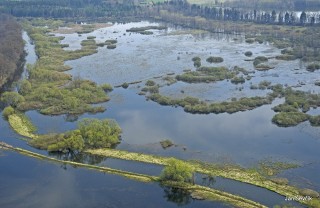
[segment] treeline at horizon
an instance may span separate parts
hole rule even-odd
[[[35,0],[17,1],[5,0],[0,3],[0,12],[6,13],[18,17],[33,17],[56,18],[68,18],[72,19],[83,18],[96,18],[107,17],[112,18],[133,17],[147,17],[154,16],[161,10],[167,10],[172,12],[181,13],[188,16],[200,16],[209,19],[228,21],[234,21],[253,22],[261,24],[311,25],[320,24],[320,12],[304,11],[303,8],[313,5],[320,7],[320,3],[313,0],[284,0],[280,1],[276,0],[272,1],[245,0],[241,0],[241,5],[239,0],[227,2],[222,4],[217,1],[212,5],[207,5],[191,4],[186,0],[181,0],[159,1],[156,4],[149,0],[82,0]],[[294,12],[297,8],[302,10],[299,12]],[[266,8],[261,8],[263,4]]]

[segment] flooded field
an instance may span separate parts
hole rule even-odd
[[[282,53],[270,43],[246,43],[244,37],[239,35],[211,34],[206,32],[170,27],[164,30],[152,30],[153,35],[144,35],[125,31],[131,28],[155,25],[159,23],[139,22],[137,23],[117,24],[86,34],[54,34],[65,38],[61,43],[70,45],[64,50],[75,50],[81,48],[80,42],[90,36],[95,36],[98,44],[110,39],[117,39],[116,48],[111,50],[104,47],[98,48],[98,53],[65,63],[73,68],[65,73],[94,81],[99,84],[109,83],[115,87],[124,83],[139,82],[131,85],[126,89],[116,88],[109,94],[111,101],[101,104],[107,109],[104,113],[80,115],[72,118],[66,115],[58,116],[45,116],[35,111],[28,111],[26,114],[37,127],[39,134],[68,131],[77,128],[77,120],[84,118],[111,118],[116,120],[123,130],[121,143],[115,148],[119,149],[165,156],[172,156],[188,160],[193,159],[210,162],[238,164],[244,167],[256,167],[261,160],[289,162],[299,164],[299,168],[284,171],[281,176],[288,178],[291,184],[320,191],[320,179],[317,174],[320,170],[319,148],[320,144],[320,128],[313,127],[307,122],[288,128],[278,127],[270,121],[275,114],[272,107],[284,102],[284,98],[277,98],[269,105],[265,105],[249,111],[227,114],[229,113],[203,115],[187,113],[180,107],[162,106],[138,94],[147,80],[152,80],[160,85],[160,94],[174,98],[195,97],[208,102],[220,102],[243,97],[266,96],[271,90],[251,89],[253,85],[257,85],[262,81],[268,81],[274,84],[281,84],[305,91],[319,93],[320,87],[314,85],[319,76],[320,71],[308,72],[304,63],[298,60],[292,61],[283,61],[274,59]],[[42,179],[35,185],[30,184],[34,180],[33,174],[41,169],[40,173],[47,174],[54,171],[58,174],[49,174],[52,179],[58,181],[53,187],[68,186],[62,189],[73,193],[71,201],[76,202],[81,206],[90,205],[113,207],[141,207],[145,201],[158,201],[147,207],[174,207],[186,201],[186,207],[229,207],[220,203],[194,201],[190,198],[179,199],[176,203],[171,203],[161,187],[154,184],[143,184],[118,177],[69,167],[65,170],[57,165],[40,162],[11,153],[4,153],[4,157],[0,157],[0,165],[8,166],[8,171],[1,171],[3,181],[10,180],[10,173],[17,173],[21,167],[11,167],[5,159],[28,163],[31,168],[26,176],[20,176],[22,185],[20,198],[26,198],[39,191],[35,186],[50,185],[46,179]],[[163,80],[164,76],[173,76],[181,74],[186,70],[195,71],[192,58],[197,56],[201,58],[202,66],[224,66],[229,69],[238,66],[250,71],[250,79],[241,84],[235,85],[228,80],[206,83],[187,83],[179,81],[168,86]],[[98,164],[130,171],[158,175],[162,167],[139,164],[102,157]],[[258,201],[267,194],[252,187],[244,187],[233,182],[217,180],[214,187],[228,191],[233,190],[237,195],[243,190],[248,198]],[[0,135],[6,143],[47,154],[28,146],[16,135],[6,122],[0,119]],[[5,190],[9,190],[4,196],[1,192],[0,207],[15,204],[21,207],[24,203],[18,204],[16,199],[8,199],[8,193],[12,193],[19,183],[10,187],[1,181]],[[252,59],[258,56],[270,57],[267,64],[275,68],[266,71],[258,71],[254,68]],[[260,200],[264,205],[271,206],[284,202],[284,197],[267,192],[268,198]],[[176,145],[163,150],[159,142],[165,139],[171,139]],[[36,60],[31,43],[26,46],[30,51],[26,62],[31,64]],[[223,57],[224,61],[218,64],[209,63],[205,60],[211,56]],[[58,207],[56,206],[44,206],[41,200],[30,205],[38,205],[44,207]],[[103,200],[104,194],[111,194],[112,201]],[[247,51],[252,51],[253,57],[247,57],[243,54]],[[314,109],[307,113],[318,115],[319,109]],[[57,197],[61,200],[68,201],[61,192]],[[89,194],[88,201],[83,204],[83,196]],[[102,180],[105,186],[97,186]],[[124,195],[128,200],[122,201]],[[46,197],[47,192],[41,193]],[[132,202],[133,197],[138,197]]]

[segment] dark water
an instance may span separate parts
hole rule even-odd
[[[251,111],[232,114],[206,115],[195,115],[187,113],[180,108],[161,106],[138,95],[139,87],[145,85],[141,83],[125,89],[119,88],[110,93],[111,101],[103,104],[107,109],[105,113],[80,115],[78,119],[90,117],[102,119],[107,118],[115,119],[123,129],[122,142],[117,148],[125,150],[177,157],[183,159],[198,159],[211,162],[234,163],[249,167],[264,159],[275,161],[286,161],[301,164],[301,168],[285,171],[281,176],[289,178],[293,185],[320,190],[319,166],[320,129],[312,127],[307,123],[302,123],[296,127],[280,128],[271,123],[274,112],[270,109],[284,100],[277,100],[271,105],[266,105]],[[71,206],[88,207],[146,207],[174,207],[187,201],[192,201],[185,206],[196,207],[224,207],[221,203],[195,202],[177,191],[173,193],[160,187],[156,184],[146,184],[132,181],[121,177],[68,167],[64,169],[58,165],[23,157],[13,153],[7,153],[5,157],[0,156],[1,170],[0,207],[29,207],[33,206],[48,207],[67,207]],[[155,76],[171,72],[181,73],[183,69],[192,68],[191,58],[198,55],[204,60],[207,56],[217,54],[224,57],[228,66],[240,65],[252,70],[252,63],[244,61],[245,57],[241,55],[244,51],[251,50],[258,55],[274,56],[280,52],[267,44],[259,44],[249,45],[229,37],[174,35],[175,29],[157,32],[152,36],[143,36],[139,34],[123,34],[128,27],[149,25],[149,22],[125,24],[98,30],[87,36],[95,35],[99,41],[112,38],[118,38],[117,48],[113,51],[101,47],[97,54],[68,62],[74,69],[68,73],[101,83],[121,84],[125,81],[131,81],[151,79]],[[234,97],[265,95],[267,91],[249,91],[250,83],[256,84],[263,80],[268,80],[273,82],[294,85],[302,81],[306,83],[301,89],[319,91],[312,85],[317,76],[304,71],[303,66],[297,61],[286,62],[270,61],[273,65],[277,66],[277,70],[266,72],[256,72],[252,80],[245,83],[242,91],[237,90],[238,87],[227,82],[219,82],[208,85],[179,83],[168,87],[161,88],[161,93],[171,96],[186,96],[185,94],[216,101],[227,100]],[[214,184],[215,188],[244,196],[270,206],[284,202],[284,197],[263,189],[226,179],[217,179]],[[38,133],[63,132],[77,128],[77,121],[71,122],[69,116],[44,116],[35,111],[30,111],[26,113],[38,128]],[[86,158],[93,163],[129,171],[153,175],[158,175],[162,168],[158,166],[107,158]],[[46,154],[45,151],[36,150],[28,146],[25,141],[19,140],[20,136],[13,132],[6,121],[0,119],[0,139],[10,144]],[[70,44],[70,49],[80,48],[80,40],[87,38],[72,34],[67,36],[63,41]],[[159,143],[163,139],[171,139],[177,145],[164,150]],[[30,56],[26,61],[33,64],[36,58],[32,45],[26,44]],[[17,193],[18,200],[9,194]],[[167,202],[168,199],[177,201],[175,203]],[[178,94],[183,89],[184,95]],[[12,164],[22,164],[17,167]]]
[[[69,166],[65,167],[54,163],[50,163],[27,157],[11,152],[1,152],[0,161],[0,208],[31,208],[35,207],[50,208],[81,207],[105,207],[109,208],[122,207],[176,207],[180,204],[186,207],[231,207],[218,202],[194,201],[189,195],[176,193],[162,187],[155,183],[143,183],[130,180],[120,176],[102,173]]]

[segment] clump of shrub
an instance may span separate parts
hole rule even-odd
[[[272,67],[266,64],[261,63],[255,66],[256,70],[260,71],[264,71],[272,69],[274,69],[274,67]]]
[[[272,178],[271,181],[277,184],[282,185],[287,185],[289,183],[288,179],[284,178]]]
[[[247,43],[251,44],[255,42],[255,39],[253,38],[248,38],[244,41]]]
[[[269,81],[263,80],[265,81],[261,81],[258,85],[258,88],[261,90],[270,89],[271,87],[271,82]]]
[[[254,54],[250,51],[246,51],[244,54],[246,55],[244,56],[250,57]]]
[[[97,43],[96,45],[99,47],[103,47],[107,44],[103,43]]]
[[[207,103],[199,100],[198,98],[188,97],[181,99],[172,99],[168,97],[161,95],[157,93],[149,96],[150,99],[162,105],[170,105],[175,106],[177,105],[183,107],[186,112],[203,114],[216,113],[216,114],[221,113],[234,113],[236,112],[250,110],[265,104],[270,104],[273,99],[272,97],[261,97],[241,98],[241,99],[229,102],[213,103]]]
[[[88,36],[87,39],[90,40],[91,40],[96,38],[96,36]]]
[[[304,196],[308,196],[312,198],[319,198],[319,193],[316,191],[309,189],[302,189],[298,191],[300,192],[299,193]]]
[[[159,93],[159,86],[153,85],[155,86],[150,86],[142,88],[141,91],[144,92],[150,92],[152,94]]]
[[[145,27],[134,27],[126,30],[126,32],[134,32],[147,35],[152,34],[154,33],[151,31],[146,31],[149,30],[163,30],[168,28],[164,26],[147,26]]]
[[[34,139],[29,142],[32,146],[42,149],[45,149],[52,152],[56,151],[61,152],[80,152],[84,149],[89,148],[108,148],[112,147],[120,142],[119,138],[120,138],[121,129],[115,121],[107,119],[103,120],[93,119],[84,119],[78,123],[78,129],[65,133],[59,134],[55,134],[43,135],[38,138]]]
[[[168,76],[167,76],[162,79],[165,81],[166,81],[168,86],[173,84],[177,82],[177,81],[174,77]]]
[[[125,89],[129,87],[129,84],[126,82],[121,85],[124,89]]]
[[[81,41],[80,45],[81,43],[81,46],[88,46],[95,45],[96,44],[95,40],[91,39],[89,39]]]
[[[160,176],[160,179],[164,181],[184,182],[190,182],[192,179],[194,169],[188,164],[180,160],[174,159],[175,158],[170,158],[167,164],[163,170]]]
[[[111,44],[113,45],[107,45],[107,49],[115,49],[116,47],[116,45]]]
[[[268,58],[263,56],[259,56],[255,58],[253,62],[254,67],[258,70],[262,71],[271,69],[274,67],[271,67],[265,64],[264,63],[268,61]]]
[[[220,63],[224,61],[225,60],[221,57],[216,57],[210,56],[212,57],[209,57],[205,60],[209,63]]]
[[[151,31],[140,31],[137,33],[144,35],[150,35],[155,34]]]
[[[147,86],[154,86],[156,83],[152,80],[146,80],[148,81],[144,84]]]
[[[306,114],[301,112],[281,112],[277,114],[272,118],[272,122],[279,126],[285,127],[294,126],[298,125],[300,123],[308,120],[309,118],[310,117]]]
[[[228,70],[226,67],[201,67],[197,69],[197,71],[186,72],[181,75],[177,75],[176,78],[177,80],[186,82],[190,83],[207,82],[221,81],[226,79],[230,79],[234,77],[236,73],[237,72]]]
[[[275,57],[277,60],[285,60],[289,61],[290,60],[295,60],[296,58],[294,55],[284,54],[283,55],[279,55]]]
[[[12,116],[15,112],[14,108],[10,106],[9,106],[5,108],[4,109],[2,112],[2,116],[6,119],[8,119],[11,114]]]
[[[262,44],[264,41],[262,36],[259,36],[255,38],[255,41],[259,43],[260,44]]]
[[[264,56],[259,56],[255,58],[253,64],[255,66],[256,66],[264,62],[267,62],[268,60],[268,58]]]
[[[113,90],[112,86],[109,84],[103,84],[100,86],[104,91],[109,92]]]
[[[21,81],[19,88],[19,92],[21,95],[25,95],[30,92],[31,92],[32,88],[32,86],[30,82],[27,80],[25,79]]]
[[[242,76],[238,77],[235,77],[231,79],[231,83],[236,84],[241,84],[245,83],[245,78]]]
[[[113,39],[108,39],[110,40],[107,40],[104,42],[108,45],[116,44],[117,42],[117,40]]]
[[[167,139],[166,140],[160,141],[160,144],[164,150],[165,149],[168,148],[174,145],[174,144],[171,140]]]
[[[194,67],[198,68],[201,67],[201,58],[199,57],[193,57],[192,60],[194,63]]]
[[[307,71],[314,72],[315,70],[319,70],[320,68],[320,64],[316,63],[311,63],[313,64],[309,64],[307,67]]]
[[[197,56],[195,57],[193,57],[192,60],[193,62],[197,61],[201,61],[201,58]]]
[[[296,106],[294,106],[286,104],[281,104],[272,108],[275,112],[298,112],[298,107]]]
[[[320,126],[320,116],[319,115],[317,116],[310,116],[309,121],[312,126]]]
[[[1,96],[0,100],[7,105],[9,105],[13,107],[16,107],[21,103],[25,101],[25,98],[23,96],[16,92],[10,92],[6,91],[8,92],[4,92]]]

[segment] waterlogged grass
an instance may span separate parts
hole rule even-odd
[[[36,128],[27,117],[23,114],[19,113],[15,113],[8,116],[8,121],[10,125],[13,129],[15,131],[19,134],[26,137],[34,139],[38,138],[38,135],[35,134]]]

